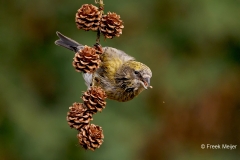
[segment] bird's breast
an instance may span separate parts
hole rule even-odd
[[[131,100],[139,94],[140,94],[141,91],[139,90],[134,90],[133,88],[129,88],[125,90],[121,89],[119,89],[112,91],[106,92],[108,98],[114,100],[121,102],[131,101],[129,100]]]

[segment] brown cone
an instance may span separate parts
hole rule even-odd
[[[103,33],[103,34],[106,38],[110,38],[110,39],[114,37],[114,36],[119,37],[122,33],[122,29],[124,28],[122,20],[120,20],[120,15],[118,15],[115,13],[108,12],[107,15],[103,15],[102,18],[100,26],[101,33]]]
[[[79,8],[76,14],[75,21],[78,29],[82,29],[86,31],[92,30],[96,32],[100,24],[101,14],[101,12],[98,7],[95,6],[91,4],[83,4],[80,9]]]
[[[77,102],[73,103],[73,105],[69,107],[69,111],[70,110],[67,114],[67,120],[70,127],[79,130],[86,125],[89,125],[89,123],[92,119],[92,113],[88,111],[86,107],[81,103],[75,103]]]
[[[90,125],[87,125],[82,128],[81,129],[77,136],[77,137],[79,140],[79,144],[85,149],[89,149],[93,151],[98,148],[100,147],[103,142],[104,134],[103,136],[103,131],[101,127],[93,124],[88,124]]]
[[[84,93],[82,96],[83,102],[84,100],[84,105],[86,106],[88,110],[94,113],[100,112],[104,109],[106,105],[106,101],[105,100],[107,97],[104,90],[100,87],[91,87],[90,89],[85,92]]]
[[[86,46],[81,50],[80,50],[76,53],[74,58],[73,59],[73,63],[72,63],[77,72],[81,72],[81,71],[85,73],[90,72],[88,73],[93,73],[99,66],[100,61],[99,54],[97,54],[95,49],[91,47]]]

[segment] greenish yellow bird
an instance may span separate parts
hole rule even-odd
[[[100,58],[101,60],[100,67],[93,73],[83,73],[83,77],[88,88],[92,86],[98,86],[102,88],[106,92],[107,98],[118,101],[123,102],[131,100],[138,95],[145,89],[152,88],[150,85],[150,80],[152,76],[152,73],[149,67],[142,63],[137,61],[132,57],[128,55],[124,52],[120,50],[110,47],[103,47],[103,53]],[[80,44],[77,42],[65,36],[59,32],[56,33],[59,39],[55,41],[56,45],[64,47],[72,51],[77,52],[82,49],[83,49],[84,45]]]

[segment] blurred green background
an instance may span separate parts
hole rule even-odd
[[[66,121],[66,114],[70,105],[74,102],[81,102],[81,93],[86,90],[81,74],[76,72],[71,64],[74,53],[63,48],[54,45],[54,41],[58,38],[54,32],[59,31],[83,44],[91,45],[95,43],[96,33],[77,30],[74,19],[77,10],[83,3],[90,3],[94,4],[94,0],[71,1],[61,0],[41,0],[37,1],[23,0],[1,0],[0,5],[0,98],[0,160],[66,160],[70,159],[93,160],[162,160],[166,159],[181,160],[191,159],[196,160],[204,159],[219,160],[223,159],[234,160],[239,158],[240,152],[240,0],[150,0],[130,0],[104,0],[105,6],[105,13],[111,11],[120,14],[124,24],[123,35],[118,38],[101,40],[102,46],[111,46],[123,50],[140,61],[146,64],[152,69],[153,75],[151,82],[153,89],[145,91],[132,101],[123,103],[108,100],[106,109],[94,116],[93,123],[99,125],[103,128],[105,137],[103,145],[95,151],[85,151],[79,146],[75,130],[69,128]],[[231,144],[238,145],[236,150],[220,150],[200,149],[201,144]]]

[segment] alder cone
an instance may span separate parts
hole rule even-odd
[[[101,127],[93,124],[89,124],[81,128],[78,134],[77,133],[77,137],[79,140],[79,144],[85,149],[89,149],[93,151],[101,146],[103,142],[104,134],[103,136],[103,131]]]
[[[107,38],[111,38],[110,39],[116,36],[117,37],[119,37],[122,33],[122,29],[124,28],[122,20],[120,19],[120,15],[118,15],[115,13],[108,12],[107,15],[103,15],[102,18],[100,26],[100,30],[103,35]]]
[[[67,120],[70,127],[79,130],[86,125],[89,125],[90,121],[94,118],[92,118],[92,113],[88,111],[86,107],[81,103],[75,103],[77,102],[73,103],[73,105],[69,107],[69,111],[70,110],[67,114]]]
[[[73,63],[72,63],[74,67],[77,72],[91,73],[95,72],[96,69],[99,68],[100,59],[99,55],[94,48],[86,46],[85,45],[83,49],[78,51],[75,55],[73,59]]]
[[[93,31],[97,31],[100,24],[101,16],[102,16],[101,12],[99,8],[91,4],[83,4],[78,10],[75,17],[75,21],[78,29],[82,29],[86,31],[92,30]]]
[[[88,90],[85,92],[84,93],[82,96],[83,102],[84,100],[84,105],[86,106],[88,110],[94,113],[100,112],[104,109],[106,105],[106,101],[105,100],[107,97],[105,91],[100,87],[94,87],[96,86],[92,87]]]

